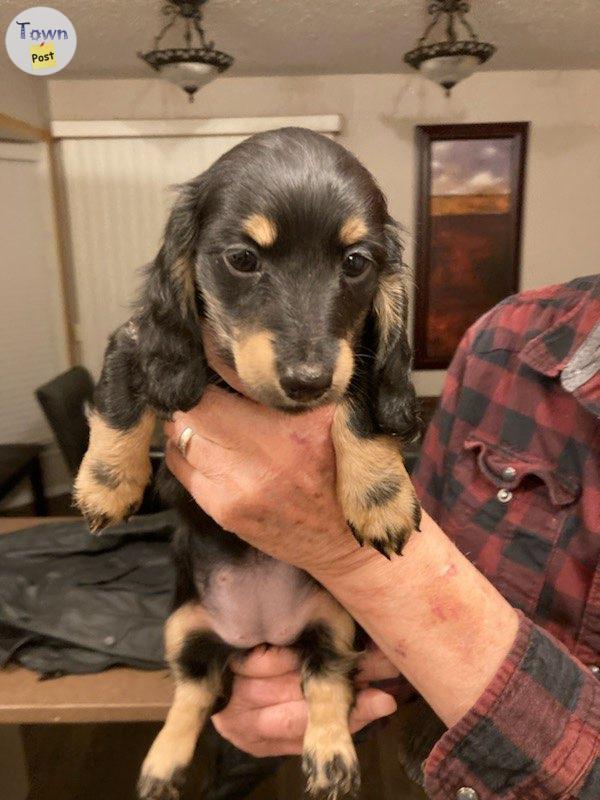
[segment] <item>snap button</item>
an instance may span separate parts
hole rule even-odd
[[[516,474],[516,470],[513,466],[508,466],[503,469],[502,473],[502,477],[507,480],[511,480],[515,478]]]
[[[469,787],[461,787],[457,792],[456,796],[457,800],[479,800],[479,797],[477,793],[473,788]]]
[[[512,492],[508,490],[503,488],[498,491],[497,496],[498,500],[503,503],[507,503],[511,500],[513,496]]]
[[[591,672],[597,677],[600,677],[600,666],[598,665],[592,665],[589,667]]]
[[[116,642],[116,638],[113,636],[106,636],[103,641],[104,645],[109,647],[113,646]]]

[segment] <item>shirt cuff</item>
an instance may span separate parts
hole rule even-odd
[[[584,786],[581,797],[587,797],[587,785],[595,773],[594,763],[600,754],[600,681],[558,642],[519,612],[519,630],[513,646],[490,684],[473,708],[437,742],[424,765],[425,788],[431,800],[553,800],[569,797]]]

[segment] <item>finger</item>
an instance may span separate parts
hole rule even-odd
[[[365,682],[384,680],[397,677],[399,675],[399,671],[395,665],[384,655],[382,651],[375,647],[370,647],[359,660],[357,677],[358,681]]]
[[[361,691],[357,694],[356,701],[350,715],[350,729],[352,733],[356,732],[364,727],[368,724],[380,718],[394,713],[397,708],[396,702],[392,696],[377,689],[372,688],[368,688]]]
[[[244,720],[243,725],[232,724],[223,711],[212,717],[212,723],[219,734],[233,744],[237,748],[258,758],[288,755],[299,755],[302,751],[302,738],[298,737],[290,740],[270,738],[266,739],[258,738],[252,732],[251,736],[248,731],[252,731],[252,720]]]
[[[226,498],[222,482],[214,481],[191,466],[172,443],[168,441],[165,453],[165,463],[171,472],[188,491],[204,511],[219,523],[220,513]]]
[[[184,457],[186,461],[213,481],[220,481],[224,476],[231,475],[239,467],[242,456],[239,448],[233,448],[223,444],[218,440],[197,432],[193,427],[194,422],[189,426],[187,416],[177,414],[173,422],[169,423],[170,431],[168,441],[179,449],[179,441],[184,429],[191,428],[193,434],[186,445]],[[246,459],[248,454],[246,450]]]
[[[219,387],[209,386],[205,391],[199,404],[188,412],[175,412],[174,421],[183,421],[183,428],[187,425],[200,436],[232,449],[237,448],[242,441],[247,448],[249,442],[254,442],[258,445],[265,441],[272,441],[275,430],[289,437],[296,431],[300,431],[304,436],[310,436],[311,431],[329,431],[334,411],[334,406],[327,406],[306,412],[301,415],[291,415],[277,409],[265,406],[247,398],[227,391]]]
[[[267,707],[239,713],[229,706],[211,719],[218,732],[240,749],[260,757],[274,755],[295,754],[300,752],[308,717],[306,702],[302,700],[282,703]],[[359,731],[368,724],[395,711],[396,704],[392,697],[375,689],[367,689],[357,695],[356,704],[350,716],[349,725],[352,733]]]
[[[270,647],[254,649],[246,658],[235,659],[231,665],[234,674],[255,678],[266,678],[283,675],[295,671],[299,666],[299,660],[297,654],[289,648]]]
[[[272,426],[284,417],[283,413],[275,409],[260,405],[255,401],[215,386],[208,386],[205,391],[199,404],[188,412],[176,412],[175,419],[182,416],[189,419],[188,423],[197,433],[225,446],[234,447],[241,441],[246,442],[250,439],[263,438],[271,431]]]
[[[193,485],[203,479],[212,485],[216,485],[216,481],[210,481],[210,475],[202,473],[197,469],[181,454],[179,450],[173,442],[168,440],[165,450],[165,461],[169,469],[177,478],[190,492]]]
[[[220,734],[235,744],[247,750],[250,744],[260,744],[282,742],[302,742],[307,722],[307,708],[305,700],[296,700],[241,712],[231,705],[212,717],[213,723]],[[244,742],[246,746],[237,744]]]
[[[255,720],[255,725],[254,729],[258,738],[262,740],[299,740],[303,739],[308,719],[307,703],[302,699],[256,709],[251,712]]]
[[[257,404],[253,401],[235,394],[216,386],[207,386],[198,405],[186,412],[178,411],[174,414],[172,420],[166,422],[164,428],[167,435],[175,440],[183,428],[189,426],[196,434],[209,440],[226,446],[237,437],[232,437],[233,426],[238,417],[245,418],[247,414],[256,413]]]
[[[237,676],[234,681],[233,690],[230,702],[237,708],[246,708],[251,709],[260,708],[303,699],[303,695],[301,690],[299,673],[291,672],[284,675],[265,678],[253,678]]]

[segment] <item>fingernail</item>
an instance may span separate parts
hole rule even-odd
[[[395,712],[397,708],[397,703],[393,697],[383,692],[381,692],[372,698],[372,712],[378,716],[386,716]]]

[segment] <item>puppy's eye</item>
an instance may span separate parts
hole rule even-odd
[[[358,278],[363,276],[370,267],[371,261],[360,252],[354,252],[348,254],[345,258],[343,264],[343,271],[346,277],[351,278]]]
[[[249,249],[234,250],[224,253],[224,259],[229,267],[234,271],[242,273],[250,273],[258,271],[258,258],[256,253]]]

